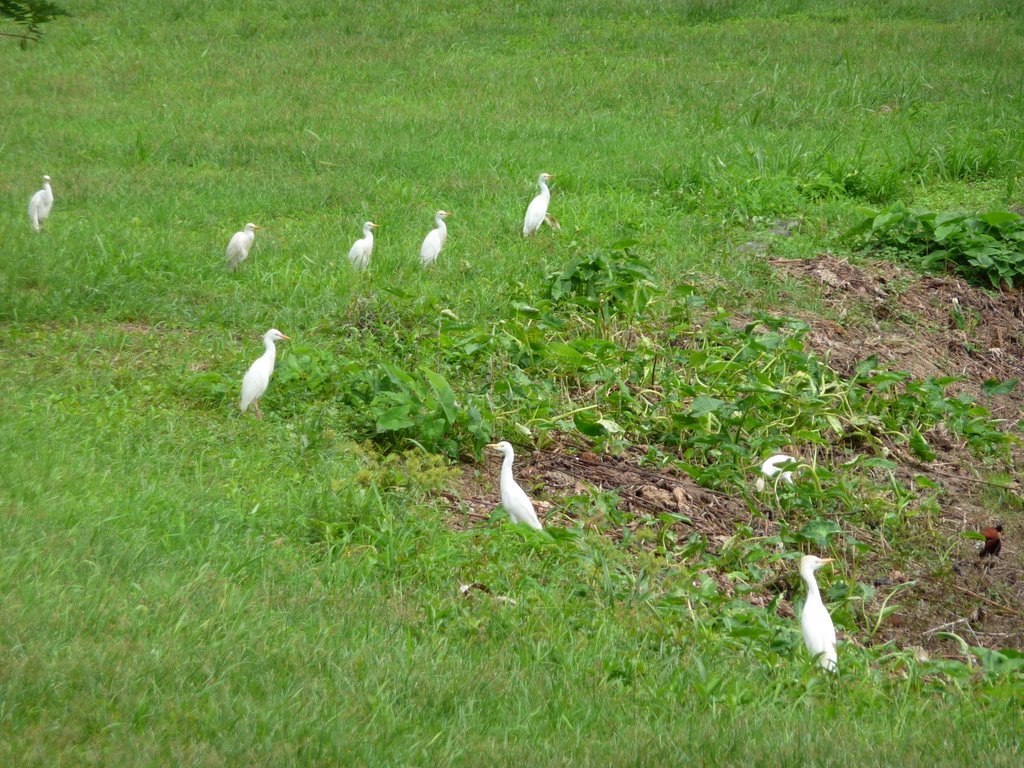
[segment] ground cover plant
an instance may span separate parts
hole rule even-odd
[[[908,210],[903,204],[895,204],[880,212],[872,212],[849,232],[852,237],[860,236],[866,245],[876,244],[918,259],[923,268],[956,271],[976,283],[988,284],[997,289],[1005,286],[1011,289],[1020,282],[1022,262],[1024,258],[1024,218],[1013,211],[997,210],[971,215],[958,212],[939,212],[923,210]]]
[[[1021,191],[1023,14],[1014,2],[547,2],[510,6],[363,2],[115,3],[69,0],[37,44],[0,43],[0,244],[0,447],[0,760],[4,764],[738,764],[1018,764],[1024,682],[1019,464],[1024,338],[1015,259]],[[802,650],[796,560],[807,551],[838,559],[818,580],[840,633],[839,676],[823,675]],[[498,507],[498,463],[482,446],[503,438],[517,445],[516,476],[537,503],[545,532],[510,525]],[[270,326],[288,334],[258,420],[236,409],[241,377]],[[522,238],[522,216],[542,171],[555,173],[550,210],[560,224]],[[418,247],[439,209],[451,210],[448,240],[433,270],[419,268]],[[798,456],[795,484],[753,488],[761,460],[780,451]],[[25,206],[44,173],[53,177],[54,209],[41,234],[30,231]],[[264,227],[238,270],[224,269],[226,239],[250,220]],[[358,273],[345,257],[367,219],[379,224],[370,268]],[[1005,530],[1002,556],[981,563],[978,531],[999,522]]]

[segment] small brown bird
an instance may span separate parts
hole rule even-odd
[[[983,529],[981,532],[985,538],[985,542],[981,548],[978,556],[981,558],[998,556],[1001,550],[1001,540],[1000,535],[1003,529],[1002,524],[997,524],[996,526]]]

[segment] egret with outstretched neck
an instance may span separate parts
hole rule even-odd
[[[488,448],[501,452],[504,456],[500,478],[500,493],[503,506],[514,522],[523,524],[540,531],[542,526],[538,518],[532,502],[514,478],[512,472],[512,466],[514,459],[514,449],[508,442],[502,441],[495,444],[488,444]]]
[[[801,557],[799,568],[800,575],[807,586],[808,594],[801,616],[801,628],[806,647],[812,656],[816,657],[821,667],[832,672],[837,671],[837,656],[835,628],[829,613],[822,600],[815,576],[815,572],[828,563],[833,562],[833,558],[821,558],[811,555]]]
[[[53,197],[49,175],[43,175],[43,187],[32,195],[29,202],[28,213],[31,225],[34,231],[41,231],[45,221],[49,216],[52,209],[53,201]]]
[[[444,219],[451,215],[451,213],[440,209],[435,215],[435,228],[428,233],[421,246],[420,254],[422,266],[426,267],[432,265],[437,259],[440,252],[446,241],[447,235],[447,228]]]
[[[259,408],[259,400],[267,389],[274,370],[276,358],[276,350],[275,341],[291,339],[273,327],[262,336],[265,350],[261,357],[254,361],[244,376],[242,384],[240,406],[241,411],[245,412],[250,404],[254,405],[257,418],[262,419],[262,414]]]
[[[350,250],[348,257],[351,264],[358,269],[365,269],[369,266],[374,244],[373,230],[380,226],[370,221],[366,221],[363,226],[363,237],[355,241]]]
[[[547,173],[541,173],[538,181],[541,192],[530,202],[525,215],[523,229],[523,237],[529,236],[538,230],[547,217],[547,210],[551,197],[547,182],[554,176]]]

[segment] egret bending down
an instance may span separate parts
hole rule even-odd
[[[444,219],[452,214],[440,209],[435,216],[435,222],[436,228],[429,232],[421,246],[420,254],[422,266],[426,267],[432,265],[436,260],[447,238],[447,229]]]
[[[538,230],[547,217],[547,210],[550,200],[550,191],[546,182],[554,176],[547,173],[542,173],[539,178],[540,193],[532,200],[527,209],[525,216],[523,228],[523,237],[530,235]],[[557,223],[552,228],[557,228]]]
[[[760,473],[755,485],[757,492],[763,491],[766,485],[766,481],[771,481],[775,476],[781,472],[781,467],[789,463],[794,463],[798,461],[792,456],[785,454],[777,454],[770,457],[761,464]],[[793,486],[793,471],[784,471],[779,478],[779,480]]]
[[[834,561],[830,558],[821,558],[811,555],[806,555],[800,559],[799,573],[809,589],[801,617],[802,634],[808,651],[817,658],[822,668],[833,672],[837,671],[837,657],[835,628],[829,613],[822,601],[814,573],[826,564]]]
[[[522,523],[534,529],[541,530],[542,526],[537,516],[532,502],[512,476],[512,467],[514,456],[514,449],[506,440],[495,444],[490,444],[486,446],[504,454],[504,458],[500,478],[500,490],[502,505],[515,523]]]
[[[348,257],[351,264],[358,269],[366,269],[369,265],[374,243],[373,229],[378,228],[378,225],[370,221],[366,221],[363,226],[363,238],[356,240],[350,250]]]
[[[253,362],[243,378],[241,393],[240,409],[245,412],[250,404],[254,404],[257,417],[262,420],[258,402],[268,387],[275,366],[276,356],[275,340],[289,340],[289,338],[276,329],[272,328],[263,335],[265,350],[262,356]]]
[[[247,223],[242,231],[236,232],[230,240],[226,250],[226,260],[228,268],[232,269],[236,268],[239,264],[247,258],[255,238],[255,230],[263,228],[251,223]]]
[[[31,224],[34,231],[41,231],[43,224],[50,214],[53,203],[53,197],[49,175],[43,175],[43,187],[32,195],[29,202],[28,213]]]

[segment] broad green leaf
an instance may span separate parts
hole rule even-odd
[[[812,542],[822,549],[828,547],[830,538],[842,531],[839,525],[830,520],[819,518],[810,521],[799,531],[798,535],[804,540]]]
[[[410,407],[407,405],[401,405],[390,408],[378,417],[376,428],[378,432],[395,431],[410,428],[415,426],[415,422],[410,415]]]
[[[550,342],[544,349],[544,353],[546,357],[563,361],[575,365],[579,365],[586,360],[585,356],[572,346],[563,342]]]
[[[933,461],[938,457],[918,430],[914,427],[909,438],[909,445],[914,454],[919,458],[925,461]]]
[[[702,416],[717,411],[720,407],[724,405],[724,401],[708,396],[699,396],[692,401],[688,414],[694,417]]]
[[[602,427],[608,434],[612,435],[622,433],[624,430],[618,423],[613,420],[606,418],[600,418],[596,423]]]
[[[577,430],[586,435],[592,437],[599,437],[604,435],[604,428],[593,417],[586,413],[578,413],[573,416],[574,424]]]
[[[439,402],[449,424],[456,424],[458,417],[457,409],[455,403],[455,395],[446,379],[440,374],[422,366],[420,369],[426,378]]]
[[[982,390],[984,394],[989,396],[1009,394],[1015,390],[1020,380],[1016,378],[1003,381],[996,379],[989,379],[983,382],[982,386]]]
[[[977,218],[990,226],[999,227],[1009,223],[1022,223],[1022,217],[1015,213],[1008,211],[1000,211],[996,210],[981,214]]]

